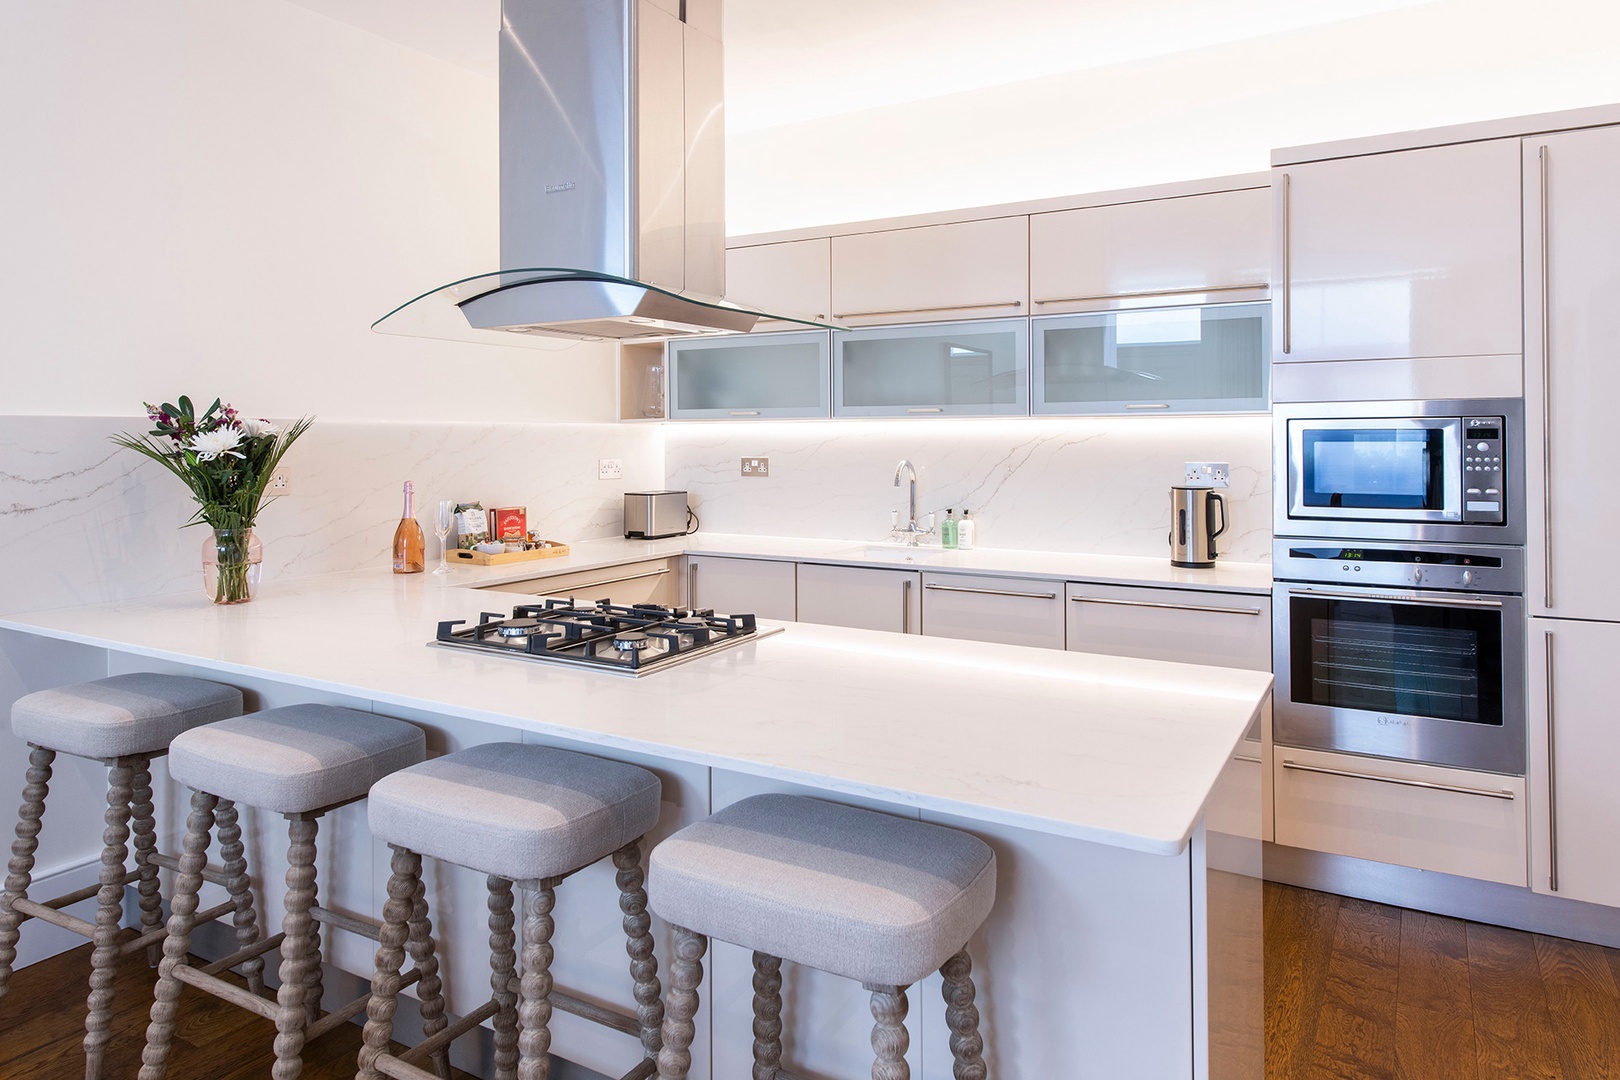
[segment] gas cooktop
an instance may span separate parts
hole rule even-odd
[[[602,602],[583,606],[571,600],[548,599],[542,604],[515,606],[510,615],[482,612],[475,626],[461,620],[440,622],[433,645],[471,650],[536,662],[582,666],[636,677],[782,630],[778,627],[758,627],[754,614],[718,615],[711,609],[688,609],[650,604],[618,605]]]

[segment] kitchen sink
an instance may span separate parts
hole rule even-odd
[[[860,558],[864,560],[913,564],[937,561],[947,554],[946,550],[935,547],[916,547],[899,544],[870,544],[839,552],[839,555]]]

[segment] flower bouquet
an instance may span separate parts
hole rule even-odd
[[[114,443],[147,456],[180,478],[200,507],[185,525],[208,524],[215,535],[204,544],[205,586],[216,604],[234,604],[252,600],[260,572],[259,543],[251,533],[266,496],[268,484],[284,454],[313,422],[305,416],[280,431],[267,420],[242,418],[237,410],[217,399],[198,417],[189,398],[181,395],[177,404],[145,405],[154,429],[140,436],[123,433],[111,437]]]

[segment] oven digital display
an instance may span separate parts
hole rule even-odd
[[[1307,507],[1425,510],[1442,510],[1444,454],[1443,432],[1437,429],[1347,428],[1306,430],[1303,434],[1303,500]]]

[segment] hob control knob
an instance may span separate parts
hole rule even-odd
[[[1414,583],[1421,582],[1423,578],[1423,569],[1414,569],[1413,574],[1413,579]]]
[[[1474,582],[1473,574],[1471,570],[1464,570],[1462,574],[1462,585],[1467,586],[1472,585]]]

